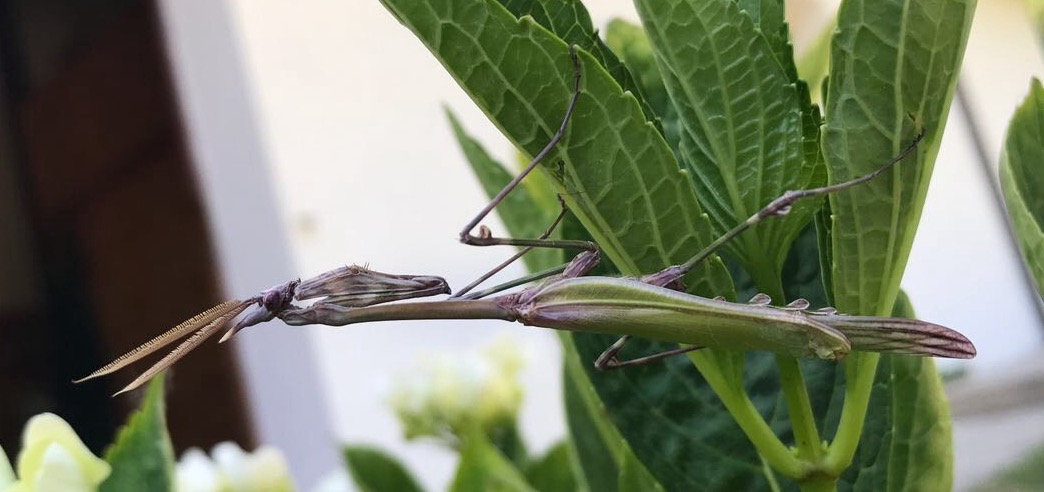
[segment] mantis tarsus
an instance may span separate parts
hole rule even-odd
[[[597,245],[584,241],[546,239],[550,232],[537,239],[496,238],[483,226],[475,236],[471,231],[560,143],[581,92],[579,62],[574,52],[574,92],[559,129],[543,149],[460,233],[461,242],[474,245],[522,245],[523,250],[492,271],[496,271],[534,247],[572,248],[584,250],[567,265],[462,297],[490,273],[447,300],[401,303],[392,301],[449,293],[449,288],[441,277],[389,275],[358,267],[343,267],[302,282],[291,281],[246,300],[225,302],[192,318],[78,381],[110,374],[192,333],[190,337],[117,394],[132,390],[185,355],[253,304],[258,305],[223,335],[223,342],[242,329],[277,317],[289,325],[319,324],[335,326],[372,321],[415,319],[498,319],[549,328],[624,335],[594,363],[601,369],[637,364],[709,346],[735,350],[763,350],[795,356],[837,360],[854,350],[960,358],[973,358],[976,350],[969,340],[954,330],[923,321],[898,318],[838,315],[831,307],[810,311],[808,302],[800,299],[782,307],[771,306],[769,297],[760,294],[744,304],[704,298],[681,292],[681,277],[733,238],[764,219],[785,214],[796,201],[837,192],[871,180],[913,152],[924,134],[923,129],[901,153],[875,171],[852,180],[818,188],[786,192],[683,263],[640,278],[585,276],[600,260]],[[621,362],[615,356],[630,335],[691,345],[663,353]],[[518,292],[489,297],[498,292],[542,277],[549,277]],[[320,298],[315,304],[301,308],[292,301]]]

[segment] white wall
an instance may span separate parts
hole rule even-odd
[[[242,299],[297,275],[294,257],[288,247],[283,207],[278,196],[281,191],[270,175],[271,160],[259,125],[255,100],[231,10],[226,3],[207,0],[173,0],[159,2],[176,86],[192,152],[227,294]],[[254,421],[261,441],[278,446],[286,454],[295,473],[305,485],[340,462],[331,434],[331,420],[309,340],[292,330],[278,329],[273,325],[257,329],[233,342],[246,377],[246,390],[254,411]],[[206,418],[206,402],[201,402],[200,418]]]

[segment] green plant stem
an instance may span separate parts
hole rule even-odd
[[[802,492],[836,492],[836,478],[821,477],[817,477],[809,480],[799,482],[799,487]]]
[[[768,487],[771,492],[783,492],[776,478],[776,473],[766,461],[763,456],[759,455],[759,460],[762,466],[762,472],[765,477]]]
[[[821,441],[808,393],[798,360],[792,357],[777,354],[775,359],[795,438],[799,458],[812,462],[817,462],[822,453]],[[768,294],[779,303],[787,302],[780,277],[768,263],[763,261],[757,270],[754,280],[760,290]]]
[[[798,451],[798,457],[807,461],[816,462],[821,457],[822,446],[807,390],[798,360],[785,355],[777,354],[776,361],[782,387],[787,404]]]
[[[809,467],[807,463],[799,460],[775,434],[753,404],[742,386],[730,383],[730,378],[725,374],[712,353],[708,350],[691,353],[690,357],[705,379],[721,400],[726,408],[767,463],[779,473],[792,478],[800,478],[807,474]]]
[[[833,441],[830,445],[823,463],[824,471],[832,475],[840,475],[852,462],[859,443],[865,421],[870,396],[873,386],[880,354],[865,352],[855,352],[844,361],[846,382],[845,398],[837,432]]]

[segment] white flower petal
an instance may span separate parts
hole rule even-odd
[[[54,414],[44,413],[32,417],[26,426],[23,436],[22,448],[19,454],[17,466],[19,481],[17,490],[23,489],[28,491],[47,490],[37,481],[46,478],[48,486],[59,487],[53,490],[66,490],[62,484],[73,486],[82,483],[88,488],[70,490],[93,490],[111,473],[111,467],[103,460],[93,455],[76,434],[69,424]],[[64,476],[63,473],[74,473],[78,478]],[[52,473],[60,473],[52,478],[48,476]]]
[[[35,491],[42,492],[93,492],[98,484],[92,484],[82,472],[75,457],[64,447],[57,443],[51,443],[43,453],[42,461],[31,481],[35,486]]]
[[[175,474],[176,488],[177,492],[221,492],[227,489],[218,468],[203,451],[197,448],[190,448],[182,456],[176,465]]]
[[[230,490],[234,492],[291,492],[294,488],[285,459],[279,451],[270,447],[263,447],[251,454],[246,453],[236,443],[224,442],[215,446],[211,453],[222,475],[226,480]]]
[[[295,488],[291,479],[288,466],[281,452],[272,447],[264,446],[254,451],[249,460],[249,477],[250,481],[248,490],[260,492],[290,492]]]
[[[336,470],[325,475],[320,479],[319,483],[314,486],[311,492],[351,492],[352,488],[349,476],[344,470]]]

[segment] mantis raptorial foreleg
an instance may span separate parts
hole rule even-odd
[[[500,191],[491,200],[460,232],[460,241],[466,244],[478,246],[502,245],[525,246],[518,253],[465,288],[456,295],[461,296],[535,247],[544,247],[564,249],[581,249],[597,253],[597,245],[586,241],[564,240],[548,240],[549,233],[561,219],[561,214],[544,235],[536,239],[496,238],[483,225],[478,236],[471,233],[505,197],[553,151],[562,140],[581,93],[581,66],[574,49],[569,47],[574,71],[574,82],[573,93],[560,125],[550,140],[525,168]],[[788,191],[773,200],[760,210],[715,240],[684,263],[668,267],[658,272],[642,277],[641,281],[653,285],[681,291],[685,289],[681,278],[735,237],[767,218],[786,215],[795,203],[806,198],[820,197],[862,184],[878,176],[912,153],[925,135],[923,128],[906,147],[897,155],[871,173],[840,183],[809,189]],[[621,362],[616,356],[630,337],[625,335],[600,355],[595,362],[595,367],[600,370],[647,363],[662,358],[681,354],[702,348],[698,346],[685,347]],[[476,299],[518,284],[508,283],[465,298]],[[580,276],[586,274],[597,262],[586,262],[590,265],[587,270],[574,269],[562,276]],[[557,268],[527,277],[527,281],[557,273]],[[804,309],[807,305],[807,301],[799,300],[787,308]],[[772,301],[766,297],[750,301],[756,304],[767,304]]]

